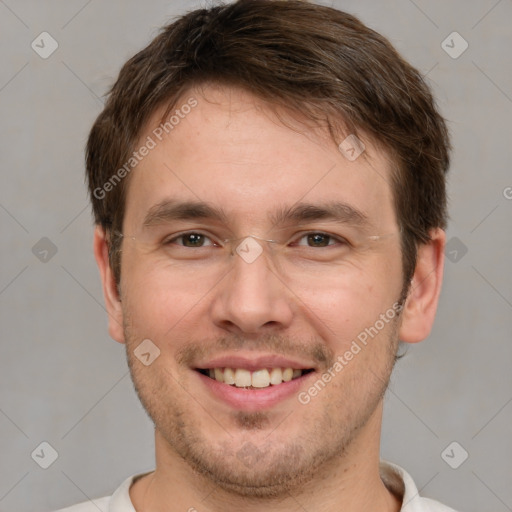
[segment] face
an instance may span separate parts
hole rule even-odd
[[[400,241],[390,186],[391,169],[387,157],[364,138],[365,151],[354,161],[354,153],[341,151],[324,130],[303,125],[290,117],[284,125],[269,107],[247,93],[236,90],[207,87],[201,93],[192,91],[175,108],[194,97],[198,103],[161,140],[155,135],[162,112],[156,113],[140,145],[151,137],[155,144],[130,175],[123,229],[119,321],[123,328],[110,327],[116,339],[125,343],[134,384],[167,452],[181,458],[224,488],[246,495],[269,495],[300,484],[328,462],[348,451],[365,429],[373,428],[394,361],[400,320],[397,304],[402,288]]]

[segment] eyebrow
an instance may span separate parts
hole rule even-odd
[[[300,203],[287,208],[283,208],[279,210],[271,216],[274,225],[285,224],[289,222],[311,222],[321,220],[328,220],[356,226],[360,227],[364,227],[370,224],[368,217],[364,212],[346,203],[338,201],[333,201],[323,204],[316,204]]]
[[[205,219],[221,221],[226,223],[227,216],[223,210],[209,205],[207,203],[196,201],[185,201],[183,202],[169,199],[160,202],[149,209],[144,219],[143,226],[149,227],[173,220],[182,220]]]
[[[299,203],[289,207],[282,207],[269,215],[270,220],[274,226],[290,223],[312,222],[320,220],[325,220],[338,222],[359,227],[369,226],[370,222],[366,214],[353,206],[343,202],[335,201],[322,204]],[[167,198],[149,209],[144,219],[143,226],[148,227],[176,220],[192,220],[196,219],[213,220],[227,224],[228,216],[224,210],[200,201],[180,201]]]

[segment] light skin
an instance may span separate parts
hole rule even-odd
[[[349,161],[323,129],[306,126],[291,118],[285,125],[274,116],[272,107],[241,90],[208,86],[184,96],[197,98],[199,104],[139,164],[129,178],[122,242],[121,280],[117,288],[109,263],[106,239],[101,227],[95,230],[94,249],[102,280],[112,339],[125,344],[132,375],[140,399],[155,423],[156,470],[133,484],[129,493],[136,510],[254,511],[328,511],[400,510],[400,499],[392,495],[379,477],[379,454],[383,396],[392,370],[398,339],[411,344],[425,339],[431,330],[441,286],[445,235],[441,229],[432,230],[432,242],[419,247],[417,265],[405,306],[306,406],[298,401],[298,392],[307,391],[359,335],[399,300],[403,285],[400,240],[390,184],[391,166],[386,153],[365,139],[366,151],[356,161]],[[198,370],[214,358],[237,356],[249,361],[277,354],[314,371],[302,376],[292,394],[266,406],[249,400],[238,408],[215,393]],[[164,236],[198,230],[212,240],[241,239],[250,235],[266,239],[283,239],[291,255],[304,248],[303,232],[348,233],[361,242],[355,250],[307,245],[307,251],[340,251],[337,262],[298,263],[292,272],[278,266],[263,241],[264,253],[250,264],[234,252],[225,266],[212,267],[218,247],[201,248],[197,260],[180,258],[198,247],[161,246]],[[327,209],[335,203],[343,203],[363,215],[340,218],[301,215],[301,221],[276,217],[301,204]],[[161,351],[159,356],[147,367],[134,356],[134,349],[147,338]],[[176,204],[194,203],[196,218],[175,220]],[[141,140],[158,125],[162,111],[155,112]],[[199,219],[197,205],[210,207]],[[369,242],[371,235],[390,235]]]

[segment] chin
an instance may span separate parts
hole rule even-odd
[[[207,454],[203,452],[199,458],[196,454],[188,454],[187,461],[193,470],[229,494],[233,494],[241,497],[263,499],[273,499],[287,496],[296,489],[301,487],[314,476],[320,463],[316,457],[316,467],[312,465],[302,445],[294,444],[275,450],[271,443],[259,448],[250,441],[246,441],[239,450],[234,451],[229,442],[216,453]]]

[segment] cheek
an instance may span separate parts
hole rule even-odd
[[[123,300],[123,308],[125,316],[129,318],[130,326],[136,334],[151,338],[159,339],[167,334],[182,321],[186,321],[187,315],[202,308],[200,289],[195,283],[192,276],[179,278],[179,282],[172,278],[170,272],[157,265],[139,261],[134,255],[126,255],[123,268],[124,276],[121,285]]]
[[[335,351],[344,350],[360,333],[373,326],[380,317],[391,309],[399,297],[402,286],[401,277],[401,268],[398,262],[386,261],[382,258],[369,268],[361,269],[356,269],[337,278],[335,277],[321,286],[313,286],[296,294],[300,299],[301,316],[306,317],[317,333],[325,340],[330,340]]]

